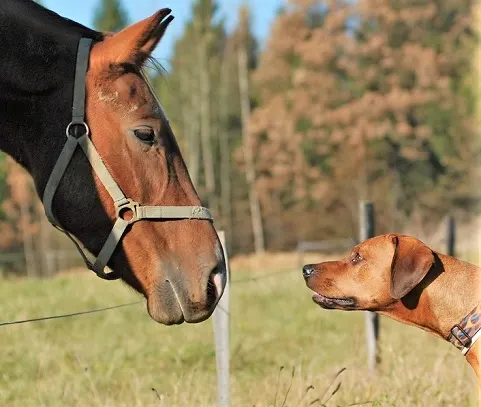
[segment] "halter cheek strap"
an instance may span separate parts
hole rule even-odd
[[[46,216],[53,225],[64,233],[74,242],[86,265],[100,277],[109,280],[117,279],[121,276],[112,271],[106,273],[107,264],[122,238],[128,231],[128,226],[140,220],[159,219],[199,219],[213,221],[213,217],[207,208],[199,206],[147,206],[141,205],[125,195],[108,170],[89,136],[90,131],[85,119],[85,108],[86,76],[92,39],[81,38],[79,42],[75,75],[73,103],[72,110],[72,120],[66,129],[67,140],[59,156],[44,190],[43,201]],[[89,161],[91,166],[112,199],[116,212],[116,218],[112,229],[97,257],[94,261],[90,261],[85,252],[73,236],[59,225],[52,211],[52,204],[56,191],[71,160],[74,153],[79,145]],[[162,117],[165,116],[162,110]]]
[[[454,325],[451,329],[447,340],[451,342],[454,346],[462,351],[463,355],[467,354],[474,344],[481,336],[481,302],[458,324]]]

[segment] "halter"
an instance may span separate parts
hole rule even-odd
[[[207,208],[200,206],[144,206],[125,196],[121,189],[108,170],[94,145],[89,137],[90,131],[85,119],[86,74],[88,69],[88,63],[92,39],[81,38],[79,42],[76,65],[72,111],[72,121],[67,125],[66,132],[67,140],[52,171],[43,194],[43,202],[46,215],[50,222],[58,229],[65,233],[74,243],[89,269],[95,272],[98,277],[108,280],[117,279],[121,276],[113,271],[104,272],[108,262],[122,238],[129,231],[128,226],[143,219],[200,219],[213,221],[213,217]],[[72,235],[60,226],[52,211],[52,202],[60,182],[78,145],[79,145],[89,161],[92,168],[111,197],[116,211],[116,219],[112,229],[99,254],[93,262],[88,259],[86,253]],[[169,125],[164,113],[160,104],[162,119]],[[130,213],[129,219],[123,218]]]

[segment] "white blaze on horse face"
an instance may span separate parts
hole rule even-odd
[[[130,106],[128,112],[128,113],[132,113],[138,110],[139,109],[139,105],[137,104],[130,104]]]
[[[107,93],[102,90],[101,90],[97,92],[98,100],[106,104],[108,104],[112,105],[116,107],[120,107],[121,103],[119,97],[119,92],[117,91],[111,93]],[[127,108],[127,113],[130,114],[136,112],[139,108],[139,104],[137,103],[129,103],[128,107]]]
[[[152,85],[149,81],[146,75],[143,73],[142,75],[154,100],[152,108],[153,113],[157,116],[167,124],[169,124],[169,121]],[[116,107],[121,107],[120,95],[118,91],[110,92],[106,92],[103,90],[99,90],[97,94],[98,100],[104,103],[112,105]],[[141,106],[137,103],[128,103],[128,106],[123,107],[127,109],[127,113],[130,114],[136,112]]]
[[[99,101],[110,104],[119,105],[119,93],[120,92],[116,91],[112,93],[106,93],[102,90],[99,90],[97,94]]]

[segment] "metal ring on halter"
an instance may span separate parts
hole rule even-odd
[[[127,202],[119,205],[115,205],[116,207],[116,214],[117,218],[120,218],[131,224],[139,220],[137,208],[139,207],[139,204],[131,199],[128,199]],[[125,219],[122,215],[125,211],[129,211],[132,213],[132,217],[129,219]]]
[[[70,137],[79,138],[83,136],[87,136],[90,134],[90,130],[86,122],[75,122],[73,121],[69,123],[66,129],[66,133],[67,137],[72,136]],[[73,126],[83,126],[85,130],[86,131],[82,134],[78,136],[73,136],[75,135],[70,134],[70,130],[71,130]]]

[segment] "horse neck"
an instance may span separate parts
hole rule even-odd
[[[0,55],[0,149],[11,156],[31,173],[39,191],[45,185],[52,167],[56,158],[53,152],[59,151],[65,140],[65,128],[70,119],[72,91],[75,65],[76,45],[81,34],[74,26],[69,27],[66,21],[29,1],[21,0],[2,0],[0,7],[0,41],[2,48]]]

